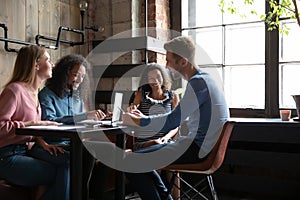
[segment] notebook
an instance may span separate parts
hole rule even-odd
[[[95,120],[84,120],[77,123],[80,124],[91,125],[95,127],[97,126],[110,127],[114,127],[119,126],[117,125],[121,123],[120,117],[121,119],[122,109],[122,105],[123,93],[116,92],[115,95],[113,106],[112,116],[110,119],[106,120],[99,120],[101,121]]]

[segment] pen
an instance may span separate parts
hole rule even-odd
[[[118,110],[119,108],[121,112],[124,113],[126,112],[122,109],[122,108],[118,106]]]

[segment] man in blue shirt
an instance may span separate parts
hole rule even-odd
[[[179,137],[174,143],[168,144],[160,144],[145,148],[133,153],[126,157],[125,162],[129,173],[126,174],[133,187],[139,194],[143,200],[151,200],[172,199],[167,190],[159,175],[155,170],[168,165],[172,163],[175,164],[195,163],[203,161],[211,151],[219,136],[222,128],[229,116],[229,112],[223,94],[217,86],[214,80],[211,79],[210,75],[200,70],[195,63],[195,45],[189,37],[180,36],[169,41],[164,46],[167,52],[166,56],[167,66],[174,74],[179,73],[184,79],[188,81],[184,95],[179,104],[171,113],[153,116],[146,116],[137,110],[132,111],[123,115],[123,123],[130,125],[137,125],[142,128],[155,130],[158,132],[166,132],[181,125],[183,121],[187,121],[187,126],[189,131],[187,135]]]

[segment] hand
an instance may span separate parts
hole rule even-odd
[[[105,118],[106,116],[106,114],[100,110],[94,110],[92,111],[88,111],[87,114],[87,119],[101,120]]]
[[[61,153],[63,154],[65,151],[62,147],[60,147],[53,145],[45,144],[42,146],[44,150],[48,151],[51,155],[53,155],[57,156],[59,151]]]
[[[137,105],[131,104],[127,109],[128,112],[130,112],[134,110],[137,110],[137,107],[140,105]]]
[[[139,126],[139,119],[141,118],[129,112],[126,113],[123,113],[122,117],[122,121],[124,125],[135,126]]]
[[[137,109],[134,109],[129,112],[129,113],[133,115],[138,118],[142,118],[147,116],[145,115],[141,112],[141,111]]]
[[[37,138],[36,136],[36,141],[43,149],[47,151],[52,155],[58,156],[57,155],[58,152],[63,153],[66,151],[61,147],[60,147],[53,145],[49,145],[42,137],[38,136]]]
[[[110,110],[109,112],[106,113],[106,118],[111,118],[113,114]]]
[[[23,125],[28,126],[47,126],[49,125],[50,127],[50,125],[57,126],[62,124],[54,121],[28,121],[23,123],[25,124]]]
[[[159,137],[160,143],[166,143],[171,139],[169,137],[165,136],[160,138]]]

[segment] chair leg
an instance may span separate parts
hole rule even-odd
[[[168,189],[168,195],[171,194],[172,194],[173,189],[175,182],[175,180],[177,176],[178,172],[177,171],[173,171],[172,174],[171,178],[169,182]]]
[[[207,178],[211,192],[212,196],[214,200],[218,200],[217,194],[215,188],[214,187],[213,180],[211,175],[207,175]]]
[[[176,172],[173,172],[173,176],[172,176],[168,190],[169,194],[171,194],[174,186],[179,188],[174,182],[176,177],[178,177],[182,182],[184,184],[189,188],[187,191],[182,191],[180,188],[180,190],[182,193],[181,197],[185,197],[188,199],[194,199],[194,196],[197,195],[201,196],[203,199],[208,200],[208,198],[204,196],[201,192],[201,191],[196,190],[195,186],[196,187],[204,183],[205,182],[205,178],[194,186],[190,185],[190,184],[180,177],[177,176],[178,172],[174,171]],[[217,192],[216,191],[213,182],[212,175],[207,175],[206,177],[208,182],[212,197],[213,200],[218,200]],[[194,191],[196,193],[192,196],[191,196],[188,194],[190,191]]]

